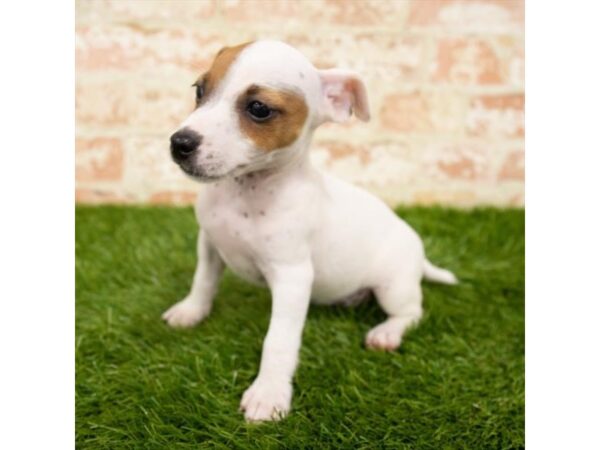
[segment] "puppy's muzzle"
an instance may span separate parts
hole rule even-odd
[[[181,162],[187,159],[196,151],[197,151],[202,141],[202,136],[188,128],[184,128],[174,133],[170,138],[171,146],[171,153],[174,160],[178,162]]]

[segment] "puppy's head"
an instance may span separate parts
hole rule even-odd
[[[363,82],[352,72],[340,69],[318,70],[299,52],[286,44],[275,41],[259,41],[222,49],[216,56],[209,70],[195,82],[196,108],[171,137],[171,153],[174,160],[187,174],[201,181],[211,181],[230,175],[238,175],[277,166],[305,151],[310,137],[317,126],[327,121],[344,122],[354,113],[361,120],[368,120],[369,114],[366,92]]]

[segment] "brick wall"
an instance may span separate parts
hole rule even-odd
[[[345,66],[361,72],[368,87],[373,118],[370,123],[329,124],[316,131],[311,157],[318,166],[374,192],[391,204],[522,205],[524,201],[524,9],[523,0],[373,0],[237,1],[81,0],[76,2],[76,200],[87,203],[192,203],[199,185],[187,179],[169,159],[168,136],[193,108],[192,83],[221,47],[262,38],[284,39],[308,56],[319,67]]]

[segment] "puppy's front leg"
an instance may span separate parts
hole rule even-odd
[[[218,282],[224,268],[224,264],[216,250],[210,242],[205,232],[201,230],[198,239],[197,249],[198,257],[198,261],[191,290],[187,297],[175,304],[164,313],[162,317],[170,326],[177,327],[190,327],[199,322],[210,313],[214,296],[217,288]]]
[[[296,367],[301,341],[302,332],[309,304],[313,278],[312,264],[308,261],[300,264],[278,268],[271,276],[267,276],[272,293],[272,314],[268,332],[264,341],[262,357],[259,373],[252,385],[245,391],[241,403],[241,410],[245,411],[245,418],[249,421],[260,421],[277,420],[285,416],[290,411],[292,392],[292,379]]]

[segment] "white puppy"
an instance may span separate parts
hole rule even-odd
[[[260,41],[220,50],[209,71],[196,82],[197,107],[171,138],[171,153],[176,163],[192,178],[209,183],[198,199],[195,212],[202,227],[198,241],[198,263],[190,294],[163,314],[170,326],[190,327],[209,315],[219,279],[225,265],[245,280],[270,287],[272,295],[272,316],[266,337],[258,376],[242,397],[241,408],[249,421],[273,420],[283,417],[291,409],[292,379],[297,362],[303,328],[309,303],[330,304],[363,297],[372,292],[389,318],[366,334],[366,344],[369,348],[392,350],[397,348],[407,327],[417,322],[422,314],[422,297],[420,283],[422,278],[449,284],[457,282],[452,273],[434,266],[425,257],[422,243],[418,235],[380,200],[363,190],[318,172],[309,162],[309,145],[315,128],[327,121],[344,122],[354,113],[361,121],[370,119],[365,85],[355,73],[339,69],[318,70],[294,48],[278,41]]]

